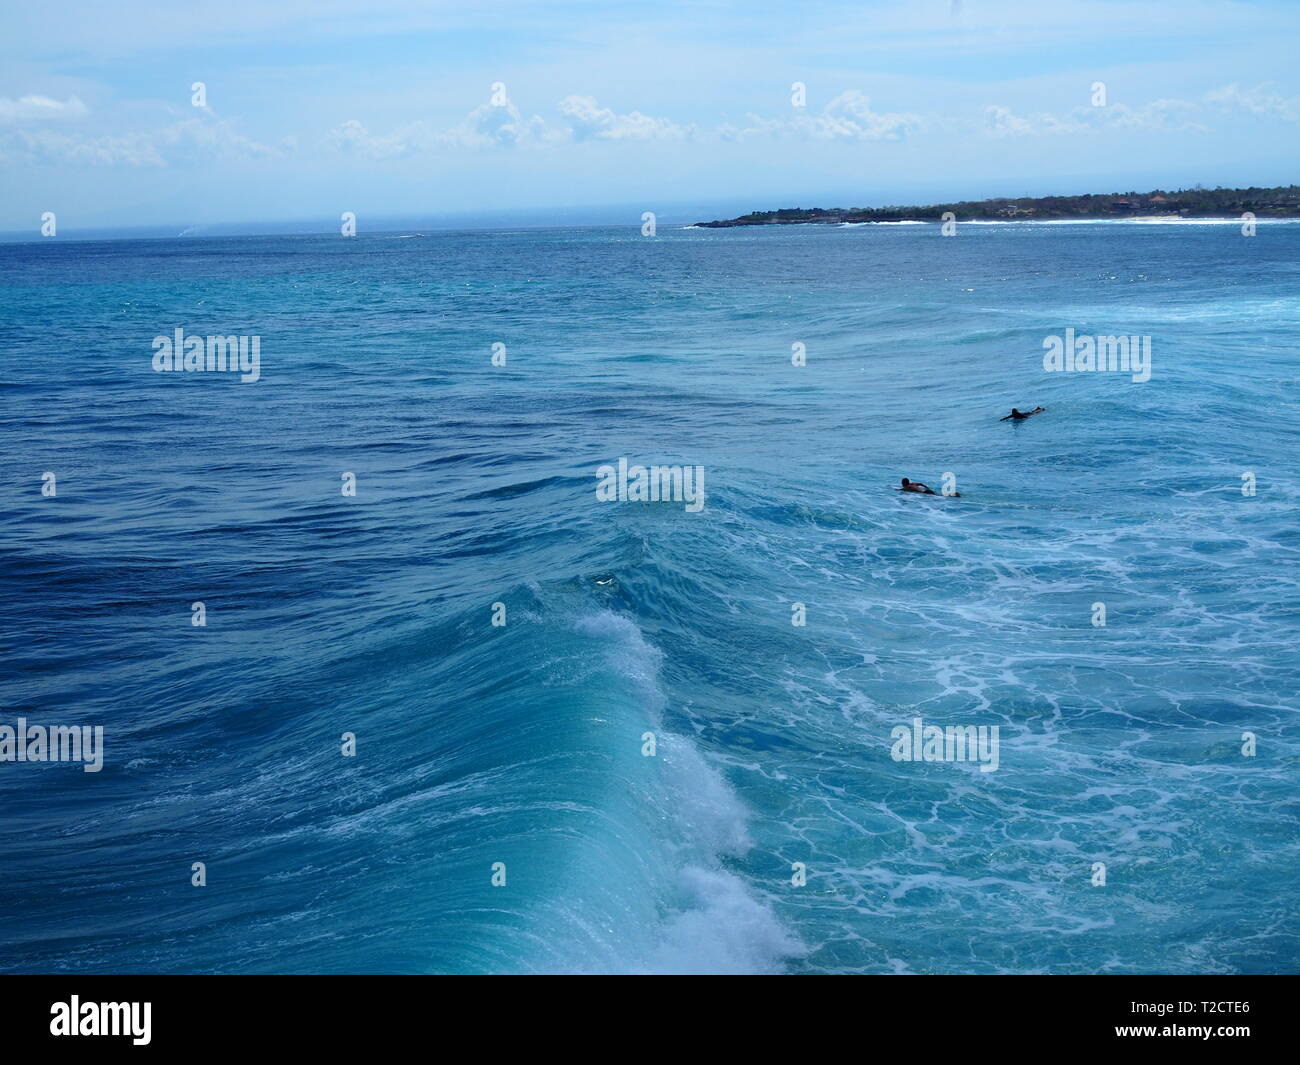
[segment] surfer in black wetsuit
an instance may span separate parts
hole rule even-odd
[[[905,477],[901,479],[901,486],[900,491],[921,494],[927,494],[951,498],[955,498],[960,497],[960,493],[956,492],[942,493],[937,493],[924,483],[911,481]]]
[[[1046,409],[1040,406],[1028,412],[1022,412],[1013,407],[1010,414],[1000,419],[1000,421],[1011,420],[1023,420]]]
[[[923,483],[910,481],[907,477],[901,479],[901,490],[907,492],[912,492],[924,494],[937,494],[933,490]]]

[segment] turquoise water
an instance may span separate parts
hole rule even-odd
[[[1232,225],[964,225],[953,239],[928,226],[639,231],[614,229],[0,245],[4,510],[0,517],[0,720],[105,726],[105,768],[0,761],[0,968],[10,971],[1294,972],[1300,939],[1297,529],[1300,225],[1265,224],[1248,240]],[[260,335],[261,377],[152,372],[152,338],[174,331]],[[619,460],[704,467],[707,506],[596,501],[596,467]],[[1044,372],[1042,340],[1065,332],[1151,336],[1152,376]],[[893,761],[891,730],[920,716],[927,724],[1000,726],[1000,764]],[[896,493],[901,475],[938,486],[954,473],[960,500]],[[1018,425],[997,418],[1040,403],[1047,413]]]

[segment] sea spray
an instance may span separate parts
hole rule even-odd
[[[784,960],[803,953],[803,945],[782,926],[770,903],[738,873],[724,866],[725,860],[743,856],[752,848],[745,807],[717,769],[708,764],[695,742],[662,726],[666,700],[660,679],[662,653],[648,642],[634,622],[607,610],[578,619],[574,630],[598,642],[603,665],[636,689],[643,722],[655,732],[656,744],[654,764],[629,745],[636,759],[625,758],[629,771],[650,776],[624,830],[635,833],[636,846],[643,856],[644,889],[652,894],[659,918],[652,927],[628,928],[615,969],[626,972],[683,973],[755,973],[779,971]],[[594,971],[575,958],[574,971]],[[639,737],[640,726],[629,724],[628,735]]]

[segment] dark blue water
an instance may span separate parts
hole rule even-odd
[[[319,971],[1294,972],[1300,939],[1297,530],[1300,226],[1262,224],[1253,239],[1226,225],[967,225],[952,239],[925,225],[640,233],[622,229],[1,245],[0,722],[103,725],[105,766],[0,761],[0,968],[10,971]],[[597,501],[596,467],[619,460],[704,467],[707,505]],[[1065,331],[1152,337],[1152,375],[1044,372],[1042,343]],[[186,333],[260,336],[260,375],[153,372],[153,337]],[[894,761],[890,730],[920,717],[927,723],[1000,727],[1000,764]],[[939,486],[950,472],[960,500],[894,492],[901,475]],[[1013,405],[1048,409],[1022,425],[997,421]]]

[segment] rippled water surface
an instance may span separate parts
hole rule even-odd
[[[0,969],[202,971],[1294,972],[1300,935],[1298,510],[1300,225],[1262,224],[1252,240],[1230,226],[967,226],[949,240],[932,227],[595,230],[0,245],[1,471],[0,723],[103,724],[105,767],[0,762],[0,908]],[[152,338],[174,331],[261,336],[261,380],[151,371]],[[1065,331],[1152,337],[1152,378],[1043,372],[1043,338]],[[707,506],[597,502],[595,468],[619,460],[703,466]],[[1000,726],[1000,764],[893,761],[891,729],[914,721]],[[903,475],[938,485],[953,473],[961,499],[914,497],[891,489]],[[1039,403],[1048,411],[1020,425],[996,419]]]

